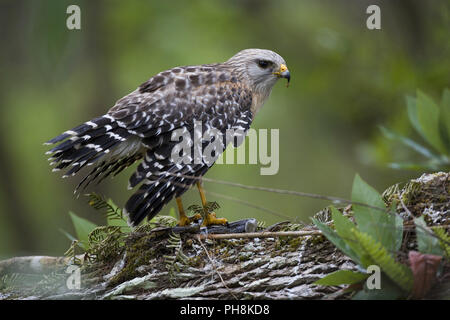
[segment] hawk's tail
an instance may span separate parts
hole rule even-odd
[[[96,178],[114,173],[116,174],[139,158],[139,156],[132,153],[125,156],[112,158],[110,152],[115,149],[131,135],[126,129],[119,127],[114,119],[107,114],[84,123],[79,126],[67,131],[45,143],[46,145],[59,144],[46,153],[52,155],[49,159],[51,165],[55,165],[53,171],[57,171],[67,169],[63,177],[73,176],[84,167],[96,164],[98,164],[85,179],[79,184],[86,182],[86,185]],[[116,149],[113,153],[117,155]],[[109,153],[110,157],[106,157]]]
[[[150,168],[161,167],[168,168],[165,172],[162,168],[158,171],[147,171],[147,173],[132,181],[130,178],[130,186],[134,186],[143,180],[143,182],[137,192],[130,197],[125,206],[125,212],[128,217],[128,224],[132,226],[137,226],[147,216],[149,220],[159,213],[163,206],[169,202],[174,197],[178,197],[188,190],[190,186],[197,181],[195,178],[188,178],[185,176],[196,176],[200,177],[206,173],[208,167],[202,164],[193,166],[184,166],[181,171],[176,165],[164,166],[161,161],[156,160],[148,161],[148,155],[143,162]]]

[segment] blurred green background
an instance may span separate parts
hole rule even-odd
[[[4,1],[0,1],[0,32],[2,41],[0,55],[0,258],[29,254],[62,255],[71,243],[59,230],[73,231],[68,210],[100,224],[104,218],[87,205],[86,197],[75,198],[72,191],[80,177],[62,180],[59,174],[51,172],[42,143],[62,132],[105,112],[119,99],[156,73],[175,66],[222,62],[243,48],[264,48],[274,50],[285,58],[292,75],[291,86],[286,90],[284,81],[277,84],[270,98],[254,122],[253,128],[278,128],[280,132],[280,165],[278,175],[261,177],[258,165],[216,165],[206,177],[255,185],[295,190],[349,198],[353,178],[356,172],[380,191],[394,183],[416,177],[418,172],[393,171],[385,165],[394,158],[410,157],[410,153],[386,143],[377,126],[382,124],[408,135],[414,135],[405,112],[405,94],[415,95],[417,87],[438,100],[443,89],[450,86],[450,5],[448,1],[335,1],[265,1],[261,0],[131,1]],[[205,182],[207,190],[247,201],[304,222],[329,202],[245,190]],[[253,216],[270,224],[285,219],[232,201],[210,196],[222,206],[218,214],[231,220]],[[91,190],[112,198],[121,206],[132,193],[125,188],[133,167]],[[377,3],[381,8],[382,30],[366,29],[366,7]],[[70,31],[66,27],[66,7],[77,3],[81,8],[81,30]],[[185,197],[185,206],[200,202],[196,190],[190,190]],[[167,215],[172,203],[161,212]]]

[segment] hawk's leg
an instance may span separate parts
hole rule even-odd
[[[197,181],[197,185],[200,195],[202,203],[204,214],[202,226],[216,225],[218,224],[225,225],[229,222],[224,218],[217,218],[215,213],[213,212],[210,213],[206,207],[207,206],[207,202],[204,190],[202,186],[200,181]]]
[[[179,215],[179,220],[178,225],[181,226],[188,226],[193,221],[197,221],[201,219],[202,218],[200,214],[195,214],[194,216],[190,217],[187,216],[184,210],[182,202],[181,197],[176,197],[176,202],[178,207]]]

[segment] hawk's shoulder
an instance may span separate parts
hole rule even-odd
[[[246,112],[250,109],[252,102],[252,94],[249,88],[230,67],[222,64],[208,64],[206,65],[177,67],[157,74],[141,85],[133,92],[119,100],[107,114],[118,120],[119,126],[132,130],[131,133],[142,137],[147,137],[157,131],[169,131],[180,126],[193,124],[193,119],[209,123],[224,129],[233,126],[234,122],[241,117],[242,112]]]
[[[188,66],[176,67],[159,73],[149,79],[140,85],[138,89],[139,93],[148,93],[156,91],[159,89],[175,84],[178,89],[184,89],[186,80],[188,82],[193,86],[198,86],[209,83],[205,80],[211,80],[215,77],[212,76],[214,73],[225,69],[219,64],[208,64],[210,65]]]

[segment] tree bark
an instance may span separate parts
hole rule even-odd
[[[69,257],[23,257],[0,261],[0,299],[224,299],[347,299],[352,296],[341,287],[314,285],[315,281],[337,270],[357,270],[355,263],[342,253],[313,226],[302,226],[289,223],[281,223],[262,230],[240,228],[250,220],[242,220],[229,227],[229,232],[245,232],[234,234],[199,233],[195,228],[176,228],[164,227],[149,229],[142,228],[124,236],[110,237],[100,237],[87,254],[75,256],[82,264],[79,270],[81,283],[80,288],[73,288],[68,283],[67,268],[74,259]],[[393,195],[401,197],[403,203],[397,207],[398,215],[406,217],[425,215],[430,224],[449,227],[449,173],[439,173],[431,175],[425,175],[401,189],[388,189],[383,195],[388,204]],[[438,300],[449,295],[449,281],[450,275],[447,261],[444,270],[428,297]],[[415,237],[410,236],[412,231],[405,231],[403,251],[414,250]],[[330,212],[326,209],[315,215],[323,222],[330,223]],[[43,276],[30,282],[32,275]],[[343,212],[351,211],[350,205]],[[405,217],[405,226],[409,223]]]

